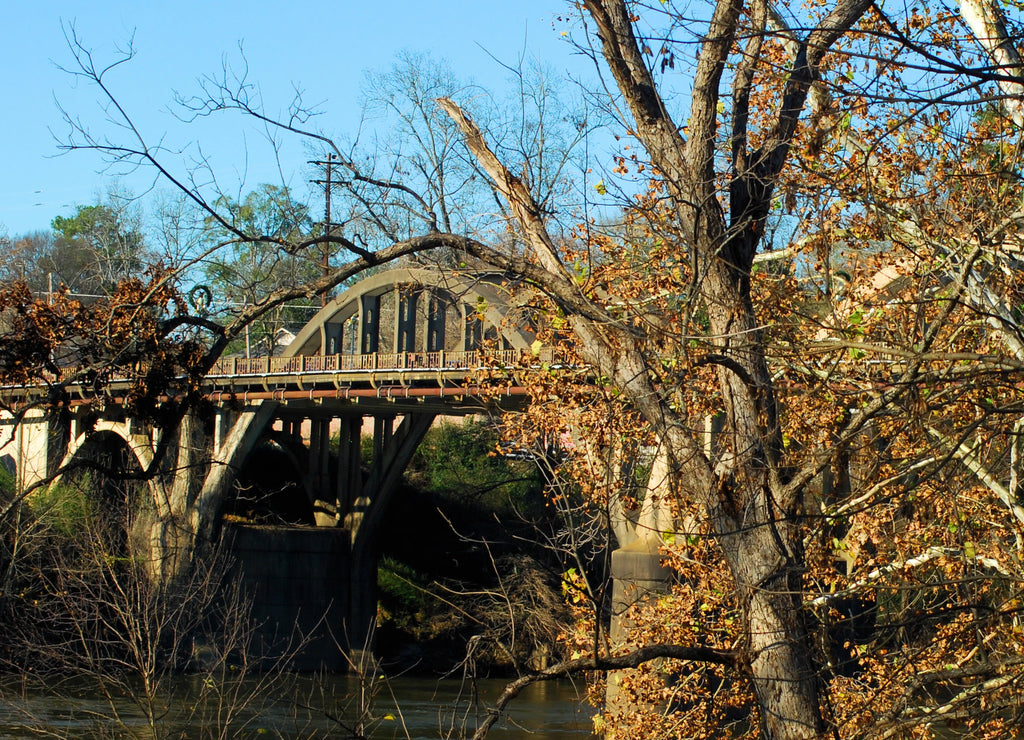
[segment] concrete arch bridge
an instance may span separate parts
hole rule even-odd
[[[378,272],[349,287],[314,316],[280,357],[222,357],[203,385],[208,404],[187,416],[175,435],[164,473],[146,484],[148,504],[132,534],[135,549],[150,556],[156,578],[171,579],[202,543],[215,541],[222,532],[222,512],[247,505],[231,498],[232,491],[268,477],[268,470],[289,469],[291,509],[283,517],[308,526],[304,542],[275,530],[223,525],[223,539],[229,540],[266,613],[261,615],[270,627],[292,626],[301,602],[300,633],[325,623],[344,646],[359,647],[371,629],[375,613],[375,537],[390,498],[420,441],[438,416],[473,414],[523,402],[522,389],[510,388],[502,399],[477,395],[465,382],[490,361],[512,362],[532,353],[534,334],[514,320],[518,310],[513,283],[497,273],[440,273],[433,270],[406,268]],[[92,408],[84,389],[63,414],[37,413],[15,425],[11,417],[0,419],[11,441],[0,453],[24,488],[79,456],[94,454],[97,443],[120,439],[125,454],[147,469],[163,430],[129,416],[120,407]],[[364,461],[361,440],[364,428],[372,433],[371,457]],[[327,653],[315,643],[308,651],[315,664]],[[267,557],[275,548],[289,550],[287,557]],[[31,395],[31,389],[7,389],[12,394]],[[539,360],[554,360],[547,349]]]

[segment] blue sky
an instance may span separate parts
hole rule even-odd
[[[454,71],[496,91],[504,85],[509,74],[490,55],[512,65],[523,54],[550,64],[554,71],[586,76],[590,63],[574,53],[561,33],[570,27],[556,17],[570,8],[561,0],[467,1],[305,2],[292,5],[257,1],[231,2],[48,2],[9,3],[5,10],[5,39],[0,48],[0,63],[6,72],[0,91],[7,109],[0,117],[0,229],[14,235],[47,227],[54,216],[71,214],[75,205],[93,202],[107,187],[112,176],[100,172],[104,163],[92,152],[74,152],[60,156],[55,138],[67,133],[55,100],[98,132],[105,131],[99,93],[57,67],[72,64],[61,23],[74,22],[78,36],[99,60],[113,60],[116,50],[134,36],[135,59],[110,74],[109,85],[149,139],[194,157],[196,141],[211,161],[222,188],[246,191],[260,183],[286,181],[300,194],[306,191],[308,153],[295,141],[284,148],[280,168],[256,129],[230,117],[213,124],[183,127],[168,110],[175,92],[192,93],[200,76],[218,71],[226,57],[237,62],[240,43],[244,48],[252,80],[259,82],[269,111],[285,109],[297,85],[322,112],[318,125],[339,138],[354,133],[359,124],[360,90],[364,71],[388,68],[400,50],[424,51],[449,60]],[[145,192],[153,180],[152,173],[138,173],[124,180],[135,193]],[[181,175],[186,171],[186,159],[168,159]]]

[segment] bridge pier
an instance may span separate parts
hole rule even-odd
[[[382,444],[379,455],[375,454],[370,471],[346,523],[352,535],[352,588],[349,612],[348,632],[353,647],[373,651],[373,634],[376,616],[377,586],[376,582],[379,551],[376,533],[393,493],[416,449],[431,426],[436,415],[430,413],[406,414],[396,430],[389,432],[395,417],[375,419],[375,447],[379,427]]]
[[[611,552],[611,571],[612,587],[609,638],[613,649],[639,647],[634,641],[635,615],[645,604],[671,591],[673,574],[662,562],[661,550],[664,534],[671,533],[687,532],[687,522],[675,522],[671,504],[675,500],[674,475],[666,444],[660,443],[649,462],[650,471],[636,521],[629,521],[620,514],[615,527],[615,536],[619,547]],[[623,680],[636,670],[609,671],[606,679],[605,710],[613,714],[636,711],[636,706],[621,694]],[[708,446],[712,443],[710,421],[707,434]],[[660,662],[655,669],[660,670]]]
[[[609,638],[614,648],[637,647],[631,641],[631,634],[635,624],[630,614],[633,608],[649,600],[668,593],[671,588],[671,571],[663,565],[660,552],[661,540],[654,537],[641,537],[629,545],[613,550],[611,559],[612,598]],[[608,672],[606,679],[605,706],[609,712],[629,711],[633,706],[620,697],[622,678],[632,671],[617,670]]]
[[[234,477],[270,427],[278,423],[282,433],[303,442],[307,455],[300,475],[311,500],[318,529],[336,529],[348,542],[348,557],[335,565],[344,569],[347,601],[342,611],[333,610],[325,616],[334,623],[325,625],[352,654],[353,663],[358,665],[373,648],[373,634],[376,618],[376,575],[378,556],[376,533],[391,497],[414,453],[435,418],[435,413],[403,413],[362,409],[351,403],[331,410],[320,406],[293,410],[265,403],[257,409],[243,409],[221,446],[213,454],[214,459],[197,500],[197,507],[204,512],[214,512],[212,500],[226,496]],[[362,430],[366,417],[372,418],[371,466],[364,477],[362,453]],[[337,419],[338,445],[336,469],[331,471],[331,433]],[[267,612],[277,620],[285,607],[279,603]],[[304,530],[313,538],[313,531],[297,529],[293,539],[302,540]],[[259,585],[263,576],[253,575],[258,588],[268,589]],[[249,565],[255,572],[265,566]],[[244,557],[251,560],[255,557],[251,552]],[[307,608],[316,608],[312,601]]]
[[[277,657],[287,655],[290,669],[345,671],[351,662],[350,638],[345,632],[349,595],[352,591],[349,534],[342,529],[247,525],[226,522],[222,531],[222,542],[230,557],[228,580],[239,585],[252,601],[248,616],[254,633],[251,659],[260,659],[265,668],[273,668]]]
[[[336,526],[338,521],[337,494],[331,485],[330,466],[331,417],[311,417],[310,422],[310,439],[308,459],[308,489],[312,493],[315,523],[321,527]]]
[[[0,461],[13,476],[18,491],[23,490],[52,474],[63,457],[63,451],[60,446],[66,439],[57,414],[40,409],[30,409],[20,421],[5,411],[0,420]]]
[[[348,417],[342,416],[340,421],[338,459],[337,464],[337,489],[336,502],[339,514],[350,511],[358,494],[362,488],[362,454],[361,439],[362,417]]]

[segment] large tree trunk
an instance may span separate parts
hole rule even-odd
[[[197,553],[196,534],[193,517],[189,507],[202,472],[200,462],[205,442],[202,433],[202,425],[195,412],[185,414],[175,431],[177,438],[174,465],[165,475],[155,481],[155,515],[150,525],[149,542],[150,576],[156,584],[167,587],[188,578]]]
[[[752,592],[746,610],[746,627],[750,640],[751,660],[750,673],[759,704],[764,735],[775,740],[803,740],[820,736],[824,727],[819,706],[818,685],[806,631],[801,623],[795,595],[784,587],[788,579],[780,575],[778,585],[769,584]]]
[[[803,740],[820,736],[824,730],[819,697],[819,685],[810,639],[805,627],[801,605],[801,573],[791,554],[782,551],[782,544],[791,552],[799,545],[791,541],[782,527],[762,523],[761,527],[721,537],[737,588],[748,640],[749,676],[758,699],[763,736],[775,740]]]
[[[774,740],[802,740],[819,736],[824,726],[812,648],[802,616],[802,550],[800,528],[795,525],[797,502],[794,491],[783,492],[784,467],[781,434],[774,391],[765,356],[764,341],[750,299],[750,269],[739,271],[734,265],[749,265],[754,250],[740,243],[732,261],[718,260],[712,264],[705,285],[713,341],[722,357],[718,375],[726,417],[724,451],[716,467],[717,500],[712,502],[712,519],[734,578],[748,641],[750,677],[759,702],[763,735]]]
[[[763,735],[774,740],[802,740],[819,736],[824,728],[812,646],[802,617],[803,564],[801,532],[797,524],[798,495],[784,485],[786,476],[783,447],[775,393],[765,354],[765,341],[751,301],[751,268],[756,245],[748,231],[746,239],[709,234],[710,239],[698,241],[697,253],[710,256],[700,295],[708,309],[712,341],[718,354],[718,382],[726,418],[721,453],[716,463],[709,513],[734,578],[748,642],[749,674],[759,702]]]

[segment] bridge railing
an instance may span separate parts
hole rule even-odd
[[[519,349],[482,351],[477,350],[457,351],[381,353],[354,355],[337,354],[286,357],[222,358],[214,364],[207,376],[216,382],[217,378],[278,376],[285,382],[289,376],[347,373],[403,373],[407,371],[433,373],[451,372],[457,374],[495,366],[513,367],[517,365],[566,364],[565,356],[555,348],[545,347],[536,352],[527,352]],[[82,374],[82,368],[70,367],[61,368],[60,377],[66,381]],[[105,377],[104,382],[130,380],[130,374],[121,375],[116,373]],[[86,378],[71,385],[84,389],[89,385]],[[29,388],[33,386],[4,386],[7,391]],[[135,367],[136,372],[145,372],[144,362]]]
[[[288,357],[222,358],[211,369],[207,376],[286,375],[312,373],[356,372],[365,371],[438,370],[460,371],[479,369],[496,363],[500,365],[514,365],[524,358],[524,351],[512,349],[483,352],[477,350],[461,351],[401,352],[349,355],[345,354],[300,356]],[[554,348],[542,348],[537,356],[527,355],[531,361],[553,363],[557,358]]]

